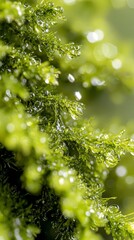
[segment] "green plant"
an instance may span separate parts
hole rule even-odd
[[[100,235],[102,227],[108,235],[111,234],[114,239],[134,239],[134,231],[133,222],[126,216],[122,215],[118,207],[109,205],[109,199],[103,198],[104,182],[109,170],[117,165],[121,156],[127,152],[133,152],[133,141],[125,138],[122,132],[119,135],[109,134],[95,128],[90,120],[86,120],[82,117],[83,105],[77,101],[70,100],[60,92],[59,81],[59,76],[65,73],[60,66],[62,59],[66,60],[70,65],[73,57],[79,56],[80,47],[72,43],[67,43],[63,44],[55,32],[54,25],[64,19],[62,7],[57,7],[53,4],[42,0],[34,1],[11,1],[1,0],[0,5],[0,81],[1,88],[0,95],[0,153],[1,157],[0,170],[0,239],[5,240],[14,239],[18,240],[23,239],[62,239],[99,240],[104,238]]]

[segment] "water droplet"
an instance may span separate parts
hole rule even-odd
[[[60,170],[58,174],[60,175],[58,176],[62,176],[66,178],[68,176],[68,172],[61,170]]]
[[[46,142],[46,138],[45,137],[41,137],[40,140],[41,143],[45,143]]]
[[[94,43],[100,41],[104,38],[104,32],[102,30],[98,29],[93,32],[89,32],[87,35],[87,39],[90,43]]]
[[[90,211],[90,213],[95,213],[94,209],[91,208]]]
[[[132,134],[131,137],[131,141],[134,141],[134,134]]]
[[[73,170],[71,168],[68,172],[69,175],[72,175],[73,174]]]
[[[22,118],[22,114],[18,114],[18,118]]]
[[[83,112],[82,105],[80,106],[81,105],[77,106],[77,110],[81,115]]]
[[[75,94],[76,100],[79,100],[77,101],[81,100],[82,96],[80,92],[78,91],[76,91]]]
[[[75,119],[76,121],[77,117],[75,114],[71,113],[71,117],[74,121]]]
[[[15,224],[19,226],[21,223],[19,218],[16,218],[15,220]]]
[[[94,86],[103,86],[105,83],[105,81],[103,81],[96,77],[93,77],[91,80],[91,84]]]
[[[90,162],[91,165],[94,165],[94,161],[92,159]]]
[[[117,205],[113,205],[115,206],[109,206],[108,211],[109,209],[110,213],[115,213],[119,212],[119,206]]]
[[[44,27],[45,23],[43,21],[39,20],[37,20],[37,24],[42,27]]]
[[[104,170],[103,172],[103,176],[106,178],[108,174],[108,171]]]
[[[11,97],[11,93],[9,89],[6,90],[6,95],[9,97]]]
[[[42,52],[41,46],[39,44],[38,46],[39,52]]]
[[[63,185],[65,181],[64,178],[60,178],[59,180],[59,184],[62,185]]]
[[[15,101],[15,105],[19,105],[20,103],[19,99],[18,101]]]
[[[88,217],[92,214],[91,213],[90,211],[86,211],[85,215]]]
[[[83,84],[82,84],[84,88],[88,88],[89,87],[89,83],[87,82],[83,82]]]
[[[117,176],[122,177],[124,177],[127,173],[127,169],[123,166],[118,166],[115,171]]]
[[[125,179],[126,183],[129,184],[134,184],[134,177],[132,176],[127,176]]]
[[[61,125],[61,122],[58,120],[57,119],[56,129],[61,132],[64,128],[64,125]]]
[[[45,91],[45,94],[48,95],[51,93],[49,91]]]
[[[42,171],[42,167],[40,166],[38,166],[37,169],[38,172],[41,172]]]
[[[22,16],[22,10],[18,4],[16,7],[16,8],[18,12],[18,15],[21,16]]]
[[[54,162],[51,164],[54,166],[58,165]]]
[[[13,123],[9,123],[6,128],[8,132],[12,133],[15,129],[15,127]]]
[[[67,80],[68,78],[69,82],[73,83],[75,80],[74,76],[72,74],[68,74]]]
[[[104,214],[101,212],[97,212],[97,215],[99,219],[103,219],[104,218]]]
[[[29,120],[27,123],[27,126],[31,126],[32,124],[31,120],[30,122]]]
[[[23,86],[26,85],[27,81],[24,77],[22,80],[22,84]]]
[[[109,137],[109,135],[108,134],[104,134],[103,138],[104,136],[104,139],[108,139]]]
[[[41,30],[40,30],[38,26],[35,26],[35,30],[37,33],[38,34],[39,34]]]
[[[64,0],[65,4],[74,4],[76,0]]]
[[[49,78],[45,79],[45,83],[48,84],[49,84],[49,79],[47,79]]]
[[[117,47],[114,45],[110,43],[105,43],[102,45],[102,49],[103,55],[107,58],[113,58],[117,55],[118,51]]]
[[[20,237],[20,232],[19,228],[15,228],[14,233],[16,240],[23,240],[21,236]]]
[[[74,177],[70,177],[70,182],[73,183],[74,181]]]
[[[5,96],[4,99],[5,102],[8,102],[9,101],[9,97]]]
[[[112,64],[113,68],[118,70],[119,69],[122,67],[122,63],[120,59],[114,59],[112,62]]]
[[[10,15],[7,15],[6,18],[7,22],[10,23],[11,23],[12,19]]]

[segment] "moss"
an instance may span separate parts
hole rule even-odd
[[[97,234],[102,227],[108,234],[112,234],[113,239],[134,239],[133,225],[121,213],[117,208],[108,204],[108,200],[101,197],[104,190],[104,183],[108,170],[116,166],[121,156],[127,152],[133,152],[133,142],[125,138],[123,133],[116,135],[109,134],[99,130],[92,126],[91,122],[86,120],[82,117],[83,105],[77,101],[73,101],[67,98],[60,90],[58,85],[61,80],[60,74],[63,77],[68,70],[62,68],[62,60],[68,69],[72,62],[72,58],[80,55],[79,51],[80,47],[72,43],[63,44],[52,26],[62,20],[65,20],[62,7],[57,7],[52,3],[41,1],[33,1],[29,2],[21,1],[10,1],[2,0],[0,4],[0,82],[1,86],[0,97],[0,148],[1,160],[0,167],[1,171],[0,192],[0,238],[5,240],[14,239],[49,239],[66,240],[77,239],[84,240],[91,239],[102,240],[101,234]]]

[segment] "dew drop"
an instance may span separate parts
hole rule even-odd
[[[82,96],[80,92],[78,91],[76,91],[75,94],[76,100],[79,100],[77,101],[81,100]]]
[[[11,93],[9,89],[6,90],[6,95],[9,97],[11,97]]]
[[[44,22],[40,20],[37,20],[37,22],[39,26],[44,27]]]
[[[18,118],[22,118],[22,114],[20,112],[18,115]]]
[[[65,4],[74,4],[76,0],[64,0]]]
[[[121,68],[122,67],[122,63],[120,59],[114,59],[112,62],[112,64],[113,68],[117,70]]]
[[[94,165],[94,161],[92,159],[90,162],[91,165]]]
[[[113,58],[117,55],[118,51],[117,47],[114,45],[110,43],[105,43],[102,45],[102,49],[103,55],[107,58]]]
[[[108,171],[104,170],[103,172],[103,176],[106,178],[108,174]]]
[[[56,128],[58,131],[61,131],[61,127],[59,123],[57,123]]]
[[[38,46],[39,52],[42,52],[41,46],[39,44]]]
[[[18,15],[21,16],[22,16],[22,11],[20,7],[21,6],[17,6],[16,8],[18,12]]]
[[[89,32],[87,35],[87,39],[90,43],[94,43],[100,41],[104,38],[104,34],[102,30],[98,29],[93,32]]]
[[[68,172],[69,175],[73,174],[73,170],[71,168]]]
[[[62,185],[63,185],[65,181],[64,178],[60,178],[59,180],[59,184]]]
[[[42,171],[42,167],[40,166],[38,166],[37,169],[38,172],[41,172]]]
[[[26,85],[27,81],[24,77],[22,80],[22,85]]]
[[[49,84],[49,79],[47,79],[49,78],[45,79],[45,83],[48,84]]]
[[[6,18],[8,23],[11,23],[12,19],[10,15],[7,15]]]
[[[101,212],[97,212],[97,213],[99,219],[103,219],[104,218],[104,214]]]
[[[91,84],[94,86],[103,86],[105,83],[105,81],[101,81],[99,78],[95,77],[94,76],[91,80]]]
[[[71,114],[72,119],[74,120],[78,119],[77,118],[75,114]]]
[[[12,133],[15,129],[15,127],[13,123],[9,123],[6,128],[8,132]]]
[[[20,237],[20,232],[19,228],[16,228],[14,231],[14,233],[16,240],[23,240],[21,236]]]
[[[132,176],[127,176],[125,179],[126,183],[130,185],[130,184],[134,184],[134,177]]]
[[[90,213],[95,213],[94,209],[90,209]]]
[[[89,83],[87,82],[83,82],[83,84],[82,84],[84,88],[88,88],[89,87]]]
[[[27,123],[27,126],[31,126],[32,124],[31,120],[30,122],[29,120]]]
[[[41,143],[45,143],[46,142],[46,138],[45,137],[41,137],[40,140]]]
[[[9,101],[9,97],[5,96],[4,99],[5,102],[8,102]]]
[[[127,173],[127,169],[123,166],[118,166],[115,171],[117,176],[120,177],[124,177]]]
[[[75,79],[73,75],[72,74],[68,74],[67,80],[68,78],[69,82],[73,83],[74,81],[75,83]]]
[[[90,211],[86,211],[85,215],[88,217],[91,215]]]
[[[70,182],[73,183],[74,182],[74,178],[72,177],[70,177]]]
[[[69,174],[65,171],[61,170],[59,172],[59,176],[62,176],[66,178],[68,175]]]

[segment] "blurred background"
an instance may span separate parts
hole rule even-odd
[[[81,46],[81,55],[73,60],[68,56],[63,60],[58,59],[55,63],[61,70],[59,90],[69,97],[85,104],[84,116],[88,119],[93,118],[98,128],[103,129],[108,132],[118,133],[124,129],[125,129],[125,135],[134,141],[134,0],[55,0],[55,5],[63,6],[64,10],[64,14],[66,17],[66,21],[59,24],[56,30],[60,36],[63,42],[74,42]],[[111,170],[105,184],[106,188],[105,197],[115,196],[117,197],[112,203],[118,205],[124,214],[127,214],[134,211],[134,156],[131,154],[126,154],[121,160],[119,164],[115,169]]]

